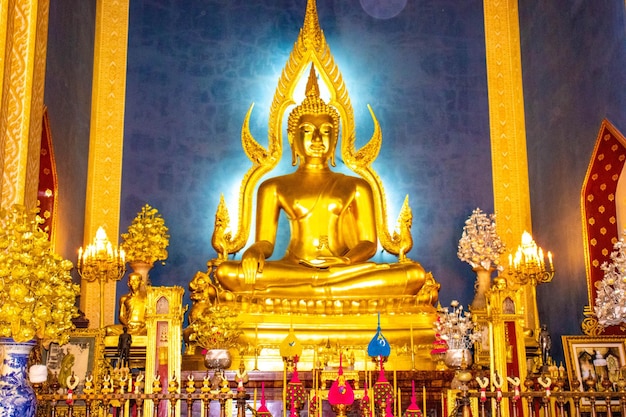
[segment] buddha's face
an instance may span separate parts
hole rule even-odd
[[[309,114],[305,114],[301,116],[297,134],[295,140],[296,151],[306,159],[312,158],[325,160],[329,158],[335,145],[334,140],[334,131],[333,120],[331,116],[326,114],[317,115]]]
[[[128,285],[131,290],[131,291],[135,292],[139,289],[142,281],[142,276],[139,274],[131,273],[129,276],[128,281]]]

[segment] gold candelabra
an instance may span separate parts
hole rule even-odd
[[[524,319],[528,330],[532,330],[532,337],[535,341],[540,331],[539,315],[537,303],[537,285],[551,282],[555,272],[553,264],[551,251],[547,253],[548,262],[546,265],[546,260],[542,248],[537,245],[530,234],[525,231],[522,236],[522,241],[516,252],[515,256],[509,254],[509,267],[507,272],[512,281],[522,286],[523,290],[522,294],[525,300]]]
[[[117,281],[121,279],[125,272],[125,254],[122,248],[119,249],[111,244],[103,228],[99,226],[94,241],[84,249],[81,247],[78,254],[77,270],[81,278],[89,282],[99,281],[100,299],[100,328],[104,328],[104,287],[107,281]]]
[[[551,282],[555,272],[553,265],[551,252],[547,252],[548,264],[546,264],[544,254],[542,248],[537,245],[530,234],[525,231],[522,236],[522,241],[515,255],[509,254],[509,275],[518,283],[524,285],[530,283],[534,285]]]

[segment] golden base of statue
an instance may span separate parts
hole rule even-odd
[[[379,318],[377,313],[331,315],[251,312],[242,312],[238,317],[243,323],[238,351],[233,352],[233,363],[245,363],[246,369],[265,371],[282,371],[285,365],[280,349],[280,344],[292,330],[303,349],[298,361],[298,369],[325,368],[339,363],[341,353],[344,369],[377,370],[377,366],[367,354],[367,346],[376,333]],[[392,353],[389,359],[394,369],[403,370],[435,370],[436,366],[430,355],[434,336],[433,323],[436,318],[435,311],[409,314],[380,314],[381,331],[391,346]],[[185,355],[182,359],[184,370],[205,370],[201,355]]]
[[[343,353],[343,365],[346,370],[351,366],[362,371],[367,367],[372,370],[377,369],[376,365],[367,354],[367,346],[376,333],[379,318],[377,314],[349,314],[338,316],[313,315],[267,314],[242,313],[239,318],[245,323],[241,339],[244,353],[248,360],[257,356],[257,368],[261,370],[280,370],[284,366],[279,351],[279,344],[292,329],[298,341],[303,347],[303,352],[298,361],[298,369],[308,369],[314,365],[324,367],[339,362],[339,356]],[[392,350],[390,361],[394,363],[394,369],[403,370],[435,370],[435,364],[429,355],[434,337],[433,323],[436,319],[434,314],[380,314],[381,329]],[[275,352],[278,361],[272,360],[271,352]]]

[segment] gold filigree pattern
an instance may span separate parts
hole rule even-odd
[[[40,0],[37,7],[36,24],[36,36],[34,40],[35,47],[33,60],[34,60],[31,92],[29,100],[30,100],[29,137],[29,143],[24,201],[28,207],[34,207],[37,205],[40,163],[40,156],[43,122],[45,74],[47,53],[47,37],[41,34],[48,34],[49,6],[49,1],[45,0]]]
[[[600,326],[591,306],[587,305],[588,306],[584,306],[583,314],[585,316],[581,324],[581,328],[583,333],[589,336],[597,336],[603,333],[604,327]]]
[[[43,109],[43,82],[45,65],[46,41],[48,13],[48,2],[22,0],[11,3],[6,13],[6,30],[3,56],[7,57],[3,67],[3,101],[0,107],[0,134],[3,138],[3,164],[1,198],[2,204],[25,203],[32,207],[36,205],[41,133],[41,124]]]
[[[495,1],[484,0],[485,37],[490,126],[494,203],[495,212],[500,220],[498,224],[498,232],[507,247],[516,247],[524,231],[532,231],[526,141],[519,33],[518,5],[516,0]],[[529,328],[539,328],[539,319],[535,316],[536,300],[532,298],[530,288],[522,287],[524,303],[524,318]]]
[[[524,115],[517,1],[510,0],[498,2],[484,0],[487,73],[489,102],[495,212],[502,221],[498,222],[499,232],[507,247],[516,247],[524,230],[531,231],[531,216],[527,166],[526,139]]]
[[[110,236],[117,236],[119,232],[119,220],[125,96],[128,19],[129,0],[99,0],[96,15],[96,32],[94,49],[95,53],[93,82],[88,175],[87,184],[84,239],[90,242],[99,226],[103,226]],[[97,284],[84,284],[81,288],[81,308],[92,323],[99,323],[99,290]],[[113,322],[115,306],[115,283],[107,283],[105,290],[105,322]]]

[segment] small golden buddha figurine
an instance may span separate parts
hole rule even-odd
[[[120,297],[119,302],[119,315],[118,317],[120,324],[107,326],[106,331],[108,335],[120,335],[123,331],[125,326],[129,334],[136,335],[144,335],[147,333],[146,328],[145,316],[147,300],[146,295],[141,292],[141,285],[143,279],[141,273],[133,272],[128,275],[128,282],[129,292]]]
[[[287,132],[292,152],[292,164],[299,166],[293,173],[268,179],[260,185],[257,196],[256,233],[255,242],[243,253],[241,261],[224,261],[215,270],[216,278],[224,288],[238,294],[245,293],[269,297],[334,298],[380,297],[387,294],[416,296],[425,282],[425,272],[419,263],[408,260],[396,263],[380,264],[368,261],[376,253],[378,241],[372,188],[363,178],[350,176],[332,171],[329,165],[335,166],[335,152],[338,140],[339,124],[339,113],[321,99],[315,72],[312,65],[306,88],[306,99],[289,114]],[[285,256],[279,260],[267,260],[274,251],[280,212],[285,212],[290,224],[291,236]]]

